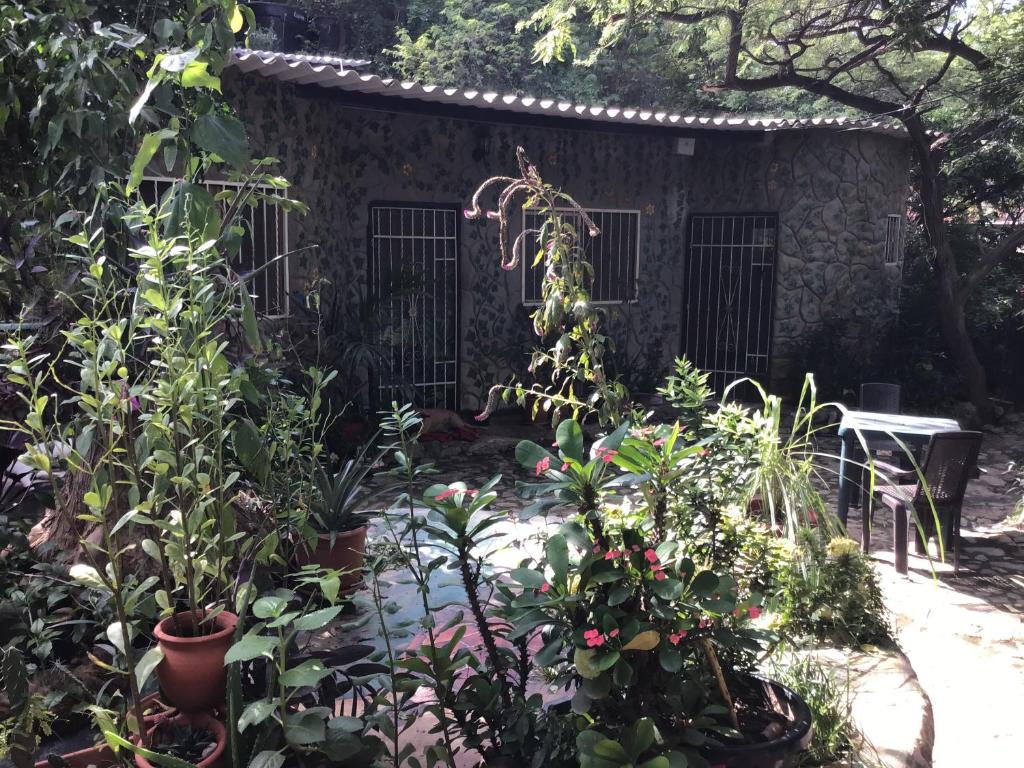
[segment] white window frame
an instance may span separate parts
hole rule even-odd
[[[594,300],[592,304],[605,306],[618,305],[629,305],[638,303],[639,299],[640,261],[640,253],[642,229],[642,211],[638,209],[594,208],[581,206],[587,214],[624,214],[634,216],[636,227],[636,247],[633,256],[634,268],[632,298],[624,300]],[[521,302],[523,306],[534,307],[539,306],[543,303],[538,300],[528,300],[526,294],[526,274],[530,270],[534,254],[526,254],[527,243],[525,237],[521,246],[522,252],[520,256],[521,267],[520,271],[521,279]],[[521,231],[526,230],[527,214],[532,213],[537,213],[538,209],[524,207],[521,214]],[[577,214],[574,209],[567,207],[554,209],[556,214]]]
[[[281,294],[279,304],[284,310],[276,314],[271,314],[264,312],[263,316],[269,319],[282,319],[290,316],[290,276],[289,257],[281,260],[282,269],[279,275],[281,279]],[[203,184],[213,195],[225,188],[239,189],[246,184],[242,182],[223,180],[208,180]],[[289,224],[289,215],[287,210],[280,209],[280,230],[286,253],[290,245]],[[263,194],[274,196],[288,200],[287,189],[282,189],[268,185],[257,184],[254,188]],[[141,181],[157,184],[173,184],[181,180],[181,178],[156,175],[145,175]],[[276,258],[281,253],[275,253],[270,258]],[[249,222],[251,228],[254,224],[250,217]],[[255,268],[250,259],[250,267]],[[266,300],[263,307],[267,306]]]
[[[886,232],[884,244],[883,259],[884,265],[888,267],[897,267],[901,265],[903,260],[905,244],[905,224],[904,217],[900,214],[887,214],[886,219]],[[889,235],[894,225],[896,229],[895,239],[891,241]]]

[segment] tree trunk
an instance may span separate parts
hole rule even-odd
[[[987,377],[984,367],[976,355],[973,342],[967,330],[965,305],[968,297],[959,290],[954,277],[947,272],[948,265],[955,263],[951,249],[946,244],[944,254],[936,254],[938,306],[938,312],[941,332],[969,399],[976,409],[980,421],[988,421],[992,415],[992,407],[988,397]]]
[[[965,307],[970,294],[969,285],[960,276],[945,220],[945,177],[941,168],[941,158],[933,152],[931,140],[918,114],[901,118],[908,131],[919,166],[919,185],[922,219],[929,244],[932,248],[937,282],[939,324],[942,335],[969,399],[975,407],[980,420],[986,421],[993,415],[988,396],[986,372],[975,352],[973,341],[967,331]]]

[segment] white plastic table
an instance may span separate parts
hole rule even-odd
[[[858,481],[860,466],[853,458],[855,448],[859,442],[857,435],[861,435],[870,449],[872,442],[884,439],[891,442],[895,437],[912,450],[917,452],[928,443],[932,435],[942,432],[959,431],[961,427],[957,421],[949,419],[863,411],[847,411],[843,417],[838,431],[842,441],[840,460],[837,514],[842,523],[846,524],[849,505],[850,492],[854,484]]]

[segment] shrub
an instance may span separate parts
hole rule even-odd
[[[850,645],[892,642],[892,633],[876,572],[870,562],[860,551],[857,543],[849,538],[835,536],[826,546],[816,531],[804,530],[799,533],[791,556],[779,575],[778,590],[778,622],[780,630],[791,635],[803,636]]]

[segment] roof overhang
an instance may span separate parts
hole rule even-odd
[[[240,71],[299,86],[310,86],[358,96],[365,104],[380,107],[390,101],[396,110],[402,110],[401,99],[409,102],[405,109],[413,108],[415,103],[435,105],[549,119],[554,118],[602,125],[676,129],[681,132],[698,131],[757,133],[818,129],[871,132],[906,138],[905,129],[897,123],[845,117],[797,118],[732,115],[714,116],[687,116],[660,110],[582,105],[551,99],[434,85],[383,77],[360,70],[367,62],[360,60],[292,54],[235,48],[227,65]]]

